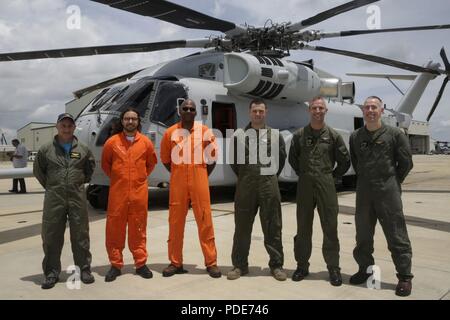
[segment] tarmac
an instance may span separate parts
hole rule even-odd
[[[381,288],[370,289],[365,285],[356,286],[348,284],[349,277],[358,270],[352,254],[355,243],[354,209],[356,193],[351,189],[341,189],[338,194],[340,209],[338,224],[340,244],[340,262],[344,284],[339,287],[332,287],[328,281],[328,273],[321,253],[322,233],[317,213],[314,220],[313,249],[309,276],[301,282],[293,282],[290,278],[296,267],[293,251],[293,238],[296,232],[296,215],[295,192],[283,192],[283,242],[285,258],[284,267],[289,277],[287,281],[280,282],[273,278],[268,267],[268,255],[265,250],[259,220],[255,220],[249,259],[251,273],[231,282],[224,276],[218,279],[210,278],[205,270],[193,213],[189,212],[186,225],[184,247],[184,266],[188,273],[166,278],[162,278],[162,270],[168,265],[167,250],[168,224],[168,190],[150,189],[147,248],[149,253],[148,265],[155,275],[152,279],[143,279],[135,274],[132,257],[127,247],[124,251],[125,266],[122,275],[114,282],[106,283],[103,278],[110,267],[105,248],[105,231],[106,213],[89,207],[91,248],[93,258],[92,267],[95,283],[88,285],[70,282],[72,272],[66,272],[66,268],[73,264],[68,229],[65,235],[65,243],[61,259],[63,268],[59,283],[51,290],[42,290],[40,285],[43,278],[41,264],[43,256],[41,236],[41,225],[44,191],[35,178],[26,178],[28,194],[12,194],[7,191],[11,188],[11,180],[0,180],[0,299],[50,299],[70,299],[93,300],[101,299],[190,300],[267,300],[330,299],[363,300],[405,299],[450,300],[450,155],[414,155],[414,168],[404,183],[402,196],[409,235],[413,250],[413,290],[411,296],[405,298],[397,297],[394,292],[397,281],[395,269],[381,228],[378,223],[375,236],[375,260],[380,272]],[[218,264],[224,275],[231,269],[231,252],[234,229],[234,188],[226,187],[211,188],[212,207],[218,256]],[[0,163],[0,167],[9,167],[10,163]]]

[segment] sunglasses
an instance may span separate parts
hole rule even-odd
[[[187,111],[192,112],[196,112],[196,108],[183,107],[182,110],[185,112],[189,112]]]

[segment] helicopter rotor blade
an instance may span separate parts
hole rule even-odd
[[[438,25],[424,26],[410,27],[392,28],[384,29],[362,30],[350,30],[331,33],[318,33],[318,39],[324,38],[328,38],[341,37],[358,35],[378,33],[391,32],[414,31],[429,30],[446,29],[450,29],[450,24],[446,24],[444,25]]]
[[[168,1],[160,0],[145,1],[127,0],[118,1],[116,0],[90,0],[92,1],[104,4],[118,9],[145,16],[151,17],[178,25],[184,27],[194,29],[212,30],[226,32],[238,28],[234,23],[224,20],[218,19],[196,11]]]
[[[317,46],[312,46],[302,43],[301,43],[299,48],[314,51],[321,51],[341,55],[369,61],[390,66],[414,72],[421,73],[429,73],[437,75],[444,73],[444,71],[419,66],[390,59],[377,56],[360,53],[356,52]]]
[[[445,69],[448,75],[450,72],[450,64],[448,60],[447,55],[446,55],[444,47],[442,47],[440,51],[440,55],[444,63]]]
[[[288,31],[294,32],[323,21],[335,16],[357,8],[379,1],[380,0],[354,0],[322,12],[318,14],[307,19],[305,19],[300,22],[292,24],[287,27]]]
[[[435,101],[427,117],[427,122],[429,121],[433,114],[440,101],[446,86],[449,80],[450,76],[450,64],[446,55],[444,47],[442,47],[440,51],[440,55],[443,61],[447,75],[442,84]]]
[[[21,52],[5,53],[0,53],[0,62],[23,60],[28,60],[52,58],[61,58],[85,56],[112,54],[126,53],[149,52],[177,48],[204,48],[214,46],[218,42],[214,39],[206,39],[181,40],[135,44],[112,45],[104,46],[83,47],[59,49]]]
[[[427,117],[427,122],[429,121],[433,114],[436,108],[440,101],[446,86],[449,80],[449,79],[448,75],[444,80],[438,94],[434,103]]]

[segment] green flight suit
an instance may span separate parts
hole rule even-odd
[[[61,271],[60,257],[64,242],[64,235],[67,219],[69,220],[71,247],[75,264],[82,270],[90,268],[91,262],[88,216],[84,184],[89,182],[95,167],[95,160],[91,151],[74,137],[70,152],[66,153],[55,137],[53,141],[42,146],[37,153],[33,167],[33,173],[45,190],[42,226],[42,234],[44,257],[42,264],[44,273],[47,277],[51,272],[57,277]]]
[[[281,197],[278,182],[278,176],[283,169],[286,157],[286,153],[284,140],[277,130],[266,127],[262,130],[251,129],[250,123],[245,129],[245,133],[241,129],[236,132],[234,138],[234,159],[231,166],[238,178],[235,195],[235,228],[232,252],[232,262],[235,267],[244,268],[248,267],[248,261],[253,223],[259,207],[259,212],[262,230],[264,235],[264,244],[270,258],[268,266],[272,269],[282,267],[284,262],[284,257],[282,243],[282,224]],[[278,148],[278,154],[272,154],[272,150],[276,151],[276,144]],[[264,161],[259,155],[261,149],[262,157],[268,156]]]
[[[409,279],[413,277],[411,273],[411,266],[412,250],[408,235],[402,206],[401,193],[401,184],[413,166],[411,153],[408,140],[405,134],[397,128],[387,126],[383,124],[381,128],[371,133],[364,127],[357,130],[350,136],[350,150],[352,163],[357,175],[355,224],[356,228],[356,246],[353,252],[354,257],[361,270],[365,270],[369,266],[374,264],[373,252],[374,236],[376,221],[380,221],[399,278]]]
[[[335,186],[334,177],[339,177],[346,173],[350,166],[350,156],[342,138],[335,130],[325,125],[321,130],[313,130],[310,125],[300,129],[293,135],[289,153],[289,163],[299,177],[297,188],[297,234],[294,238],[294,252],[298,267],[308,271],[312,247],[312,231],[314,212],[315,207],[317,207],[323,232],[323,241],[322,250],[325,261],[329,270],[339,269],[339,244],[337,228],[338,203]]]

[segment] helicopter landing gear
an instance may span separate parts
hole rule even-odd
[[[107,209],[108,200],[109,188],[108,186],[94,185],[89,185],[86,191],[86,195],[87,199],[92,207],[96,209],[101,209],[106,211]]]

